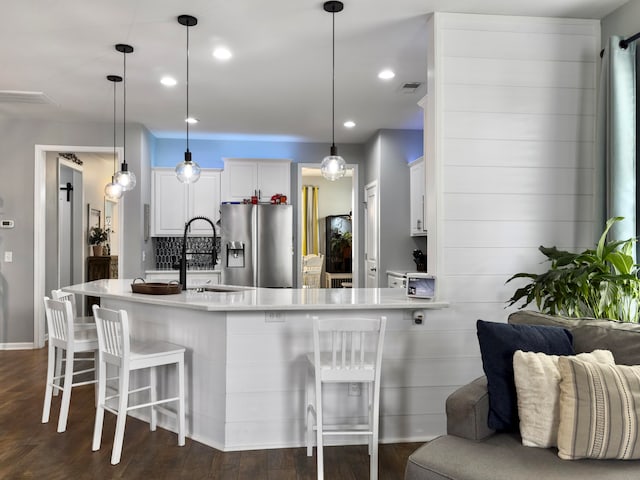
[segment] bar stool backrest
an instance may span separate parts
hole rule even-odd
[[[69,292],[65,292],[59,289],[55,289],[51,291],[51,295],[54,300],[65,301],[70,301],[72,309],[72,314],[74,318],[77,317],[77,311],[75,295]]]
[[[49,337],[49,341],[59,346],[65,347],[69,340],[74,338],[73,333],[73,315],[71,303],[68,301],[60,301],[51,299],[45,296],[44,298],[45,310]]]
[[[129,324],[126,310],[118,310],[118,311],[102,308],[93,304],[93,309],[94,317],[96,321],[99,349],[100,354],[106,362],[117,365],[121,365],[123,361],[128,361],[130,352]]]
[[[379,382],[385,330],[386,324],[386,317],[374,318],[356,318],[322,319],[314,317],[314,357],[318,381],[341,382],[370,381]]]

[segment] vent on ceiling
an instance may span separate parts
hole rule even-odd
[[[0,90],[0,103],[18,103],[41,104],[55,104],[47,95],[42,92],[23,91],[5,90]]]
[[[403,84],[402,85],[400,90],[404,93],[413,93],[417,91],[422,85],[422,82],[407,82]]]

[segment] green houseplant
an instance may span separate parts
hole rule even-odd
[[[100,227],[90,227],[89,234],[89,244],[93,246],[93,252],[95,256],[102,255],[103,245],[108,239],[108,232]]]
[[[508,302],[509,307],[524,299],[522,309],[534,301],[540,311],[544,313],[574,317],[590,317],[638,323],[639,319],[640,293],[640,280],[638,276],[638,266],[634,263],[632,253],[636,239],[632,238],[624,241],[607,241],[606,237],[613,223],[623,220],[623,217],[615,217],[608,220],[595,250],[588,249],[580,253],[575,253],[559,250],[555,247],[540,247],[539,249],[551,264],[551,268],[542,274],[526,273],[518,273],[509,278],[507,282],[525,278],[531,281],[517,290]]]

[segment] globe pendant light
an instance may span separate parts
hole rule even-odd
[[[344,176],[346,172],[345,162],[342,157],[338,155],[337,148],[335,144],[335,13],[339,12],[343,10],[343,3],[339,1],[328,1],[324,3],[324,10],[332,14],[332,22],[333,26],[332,31],[332,144],[330,150],[330,155],[323,159],[320,167],[322,176],[331,181],[334,181]]]
[[[200,177],[201,170],[198,164],[192,161],[191,153],[189,150],[189,66],[189,27],[197,25],[197,19],[189,15],[179,15],[178,22],[182,25],[186,26],[187,33],[186,50],[186,120],[186,150],[184,156],[184,161],[178,164],[175,169],[178,180],[183,183],[196,183]]]
[[[136,177],[134,173],[128,170],[128,166],[126,160],[126,54],[131,53],[134,51],[132,46],[124,44],[118,44],[114,47],[117,51],[123,53],[123,123],[123,161],[121,165],[121,170],[115,174],[115,181],[122,186],[123,191],[129,191],[134,189],[136,185]]]
[[[111,182],[106,185],[104,191],[106,197],[110,200],[115,201],[121,198],[123,194],[123,190],[121,185],[115,181],[116,157],[116,84],[122,81],[122,77],[115,75],[108,75],[107,79],[113,83],[113,90],[114,88],[113,97],[114,102],[113,108],[114,112],[113,117],[113,145],[114,149],[113,153],[114,173]]]

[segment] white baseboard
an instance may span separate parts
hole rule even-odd
[[[33,343],[29,342],[21,342],[17,343],[0,343],[0,350],[22,350],[33,349],[35,348]]]

